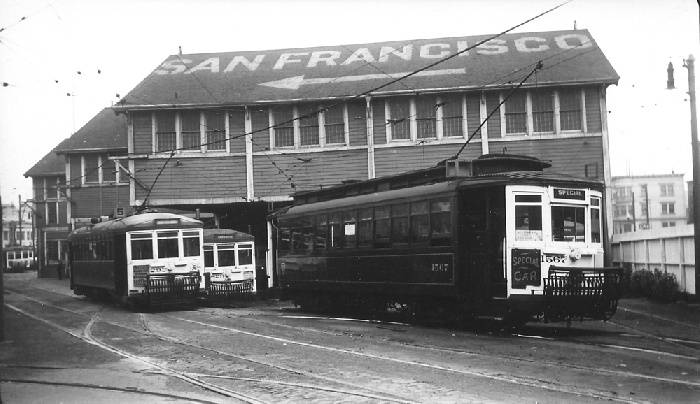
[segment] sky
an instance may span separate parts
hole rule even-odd
[[[183,53],[244,51],[489,34],[500,32],[563,2],[542,0],[517,1],[377,0],[276,1],[268,0],[0,0],[0,181],[2,203],[31,198],[31,182],[21,175],[66,137],[70,136],[104,107],[110,107],[180,47]],[[607,102],[612,175],[684,173],[686,181],[692,179],[690,120],[687,71],[682,64],[690,53],[700,58],[700,35],[698,5],[694,0],[574,0],[513,32],[528,32],[587,28],[621,78],[618,84],[608,87]],[[666,69],[669,62],[674,64],[676,90],[666,90]]]

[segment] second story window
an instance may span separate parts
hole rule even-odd
[[[441,98],[442,117],[443,137],[463,137],[463,120],[462,95],[450,95]]]
[[[100,160],[100,156],[96,154],[89,154],[84,156],[84,183],[99,183]]]
[[[185,150],[200,150],[200,113],[197,111],[183,111],[181,114],[181,139],[182,143],[181,147]]]
[[[226,150],[226,132],[225,125],[226,113],[223,111],[208,111],[205,113],[206,129],[206,134],[207,150]]]
[[[274,146],[277,147],[294,147],[294,128],[293,111],[291,106],[280,106],[275,108],[271,111],[273,120]]]
[[[176,137],[175,122],[176,116],[174,112],[170,111],[160,111],[156,113],[156,127],[155,150],[159,152],[175,150],[176,146]]]
[[[325,110],[324,115],[325,138],[326,144],[345,144],[345,130],[343,106],[341,105],[337,105]]]
[[[304,104],[298,106],[299,121],[300,141],[301,146],[311,146],[319,144],[319,120],[318,111],[315,105]]]
[[[392,140],[407,140],[411,138],[410,129],[410,118],[409,97],[400,97],[396,98],[388,99],[389,115],[388,124],[391,129],[391,136]]]
[[[577,130],[581,130],[581,96],[579,90],[560,90],[559,93],[561,131]]]
[[[670,215],[671,214],[675,214],[675,203],[673,202],[662,202],[661,205],[662,214],[666,214]]]
[[[415,98],[416,112],[417,134],[417,139],[429,138],[433,138],[437,136],[436,123],[436,98],[433,96],[419,96]]]
[[[553,95],[552,91],[534,91],[531,96],[532,106],[533,132],[554,132],[554,118]]]
[[[526,98],[526,92],[517,92],[510,97],[505,103],[506,134],[523,134],[527,132],[527,121]]]
[[[666,183],[664,184],[660,184],[660,195],[663,196],[674,196],[674,190],[673,183]]]

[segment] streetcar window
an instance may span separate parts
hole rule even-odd
[[[374,210],[374,236],[375,234],[374,243],[375,247],[389,247],[391,225],[390,220],[389,207],[376,207]]]
[[[320,251],[326,249],[327,243],[327,237],[328,233],[327,226],[327,220],[326,215],[319,215],[316,219],[316,228],[314,234],[314,250]]]
[[[585,207],[563,206],[554,206],[551,208],[552,224],[552,233],[553,241],[585,241]]]
[[[367,247],[371,245],[372,239],[372,230],[373,208],[366,208],[359,211],[358,222],[358,228],[357,228],[359,247]]]
[[[153,249],[152,234],[137,234],[131,234],[131,259],[134,260],[153,259]],[[81,250],[81,256],[85,256],[85,248],[83,243]]]
[[[329,215],[328,226],[330,248],[340,248],[341,246],[342,235],[341,222],[341,217],[339,213]]]
[[[251,265],[253,262],[253,250],[252,245],[239,245],[238,252],[238,265]]]
[[[234,244],[217,244],[218,254],[218,267],[228,267],[235,266],[235,255]]]
[[[204,257],[205,267],[210,268],[211,268],[215,267],[214,258],[214,247],[205,245],[203,248],[204,250]]]
[[[424,242],[428,240],[430,235],[429,216],[429,205],[428,201],[422,201],[420,202],[414,202],[410,204],[411,224],[410,222],[411,230],[411,242]]]
[[[354,211],[348,211],[343,213],[343,223],[344,245],[347,248],[355,248],[357,239],[356,232],[356,217]]]
[[[287,228],[280,228],[279,233],[278,246],[278,250],[281,255],[285,255],[289,253],[291,244],[291,230]]]
[[[596,243],[601,243],[601,224],[600,209],[598,208],[600,205],[600,198],[591,198],[591,207],[590,211],[591,221],[591,242]]]
[[[166,258],[179,257],[178,236],[178,231],[158,231],[157,234],[158,242],[157,240],[158,254],[158,258]]]
[[[182,231],[183,243],[183,248],[184,252],[183,256],[187,257],[200,255],[200,241],[199,232],[193,231]]]
[[[449,240],[451,236],[451,229],[452,225],[451,221],[450,202],[449,200],[435,200],[431,202],[430,214],[431,232],[431,245],[449,245]]]
[[[391,238],[394,244],[407,244],[409,240],[409,204],[399,204],[391,206],[392,222]]]
[[[515,202],[536,203],[540,203],[541,201],[541,195],[516,195],[515,198]]]

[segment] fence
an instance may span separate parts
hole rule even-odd
[[[680,291],[692,294],[696,294],[694,252],[694,237],[693,224],[681,226],[619,234],[613,235],[611,244],[613,263],[630,265],[633,270],[647,269],[652,270],[657,269],[661,271],[674,274],[678,282]]]

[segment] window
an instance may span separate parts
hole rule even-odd
[[[393,244],[407,244],[409,241],[409,204],[399,204],[391,206],[391,239]]]
[[[247,265],[252,265],[253,261],[253,250],[252,245],[246,244],[242,245],[239,245],[238,250],[238,266]]]
[[[204,259],[204,264],[206,268],[213,268],[215,267],[214,256],[214,246],[209,245],[205,245],[204,247],[203,245]]]
[[[153,244],[152,237],[151,233],[145,234],[133,233],[135,234],[131,234],[131,259],[134,260],[153,259]]]
[[[48,202],[46,203],[47,209],[47,223],[51,225],[52,224],[58,224],[58,203],[56,202]]]
[[[58,261],[59,259],[59,252],[58,241],[56,240],[47,240],[46,243],[46,256],[47,262],[54,261]]]
[[[99,179],[100,161],[99,155],[95,154],[88,154],[83,157],[84,159],[84,183],[99,183]],[[55,186],[53,193],[50,187],[49,190],[49,197],[54,197],[55,193]]]
[[[324,122],[326,144],[345,144],[345,132],[344,113],[344,109],[342,105],[337,105],[324,111]]]
[[[432,138],[436,137],[436,98],[433,96],[419,96],[415,98],[416,112],[417,134],[417,139]]]
[[[175,114],[173,111],[160,111],[156,113],[156,152],[175,150],[176,148]]]
[[[550,91],[534,91],[531,96],[532,104],[533,132],[554,132],[554,120],[553,93]]]
[[[326,249],[327,245],[328,230],[327,225],[328,225],[326,215],[321,215],[316,218],[316,228],[314,234],[314,249],[318,251]]]
[[[356,232],[356,217],[354,211],[348,211],[343,213],[343,223],[344,245],[347,248],[355,248],[357,239]]]
[[[293,111],[291,106],[280,106],[272,109],[272,113],[274,124],[273,128],[274,138],[274,143],[275,147],[294,147],[294,130]]]
[[[303,146],[310,146],[319,145],[319,121],[318,110],[315,105],[303,104],[298,106],[300,139],[300,144]]]
[[[427,242],[430,236],[429,213],[429,205],[428,201],[422,201],[420,202],[413,202],[410,206],[410,214],[411,242],[416,243]]]
[[[225,123],[226,115],[225,111],[205,111],[207,150],[226,150],[226,136]]]
[[[183,257],[200,256],[200,241],[199,232],[195,231],[182,231],[183,243]]]
[[[562,131],[573,130],[581,130],[581,99],[580,90],[559,90],[560,112],[560,125]]]
[[[662,223],[662,227],[666,228],[667,227],[674,227],[676,226],[676,222],[670,221],[665,221],[663,222]]]
[[[109,160],[107,156],[101,156],[102,182],[105,183],[115,183],[117,180],[117,174],[116,165],[115,161]]]
[[[667,183],[665,184],[660,184],[660,188],[661,196],[674,196],[674,190],[673,183]]]
[[[278,238],[278,249],[280,256],[286,255],[290,252],[291,244],[291,230],[287,228],[280,228]]]
[[[218,260],[218,267],[231,267],[235,266],[235,244],[231,243],[222,244],[217,244]]]
[[[601,200],[598,198],[591,198],[590,201],[591,206],[590,210],[591,230],[591,243],[601,243],[601,223],[600,206]]]
[[[662,214],[674,214],[675,212],[675,203],[673,202],[662,202],[661,205],[662,210]]]
[[[342,235],[341,222],[341,218],[340,214],[335,213],[328,216],[328,222],[329,244],[329,248],[340,248],[341,246]]]
[[[200,150],[200,111],[188,111],[181,111],[181,130],[182,148],[186,150]]]
[[[178,231],[176,230],[174,231],[161,231],[157,232],[157,238],[158,258],[170,258],[179,256],[178,237]]]
[[[371,208],[359,209],[357,235],[358,233],[358,243],[360,247],[364,247],[371,246],[372,242],[373,232],[372,223],[373,225],[373,209]]]
[[[410,131],[410,118],[409,99],[406,97],[389,98],[387,101],[389,108],[389,116],[388,123],[391,129],[391,135],[393,140],[407,140],[411,138]]]
[[[526,98],[526,92],[517,92],[512,95],[505,103],[506,134],[523,134],[527,132],[527,121]]]
[[[448,137],[463,137],[463,120],[462,95],[449,95],[441,98],[443,136]]]
[[[389,247],[391,228],[390,211],[389,207],[378,207],[374,209],[374,247]]]
[[[585,241],[585,208],[574,206],[552,206],[551,210],[552,230],[553,241],[572,241],[581,242]]]
[[[450,245],[451,229],[452,225],[451,221],[450,202],[449,200],[436,200],[431,202],[430,212],[431,236],[431,245]]]

